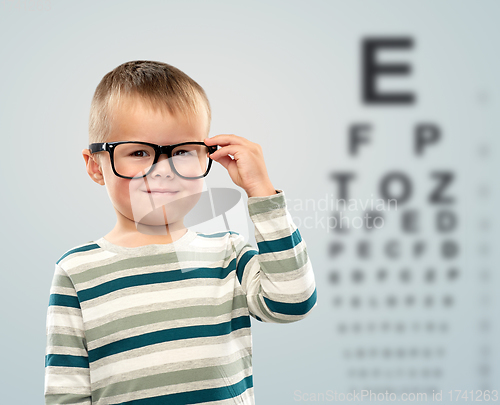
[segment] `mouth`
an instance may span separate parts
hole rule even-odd
[[[149,190],[143,190],[143,192],[153,195],[174,195],[178,193],[180,191],[176,190],[172,190],[158,189],[153,189]]]

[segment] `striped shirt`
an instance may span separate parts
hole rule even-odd
[[[285,323],[299,320],[307,316],[316,304],[315,280],[305,245],[286,208],[285,195],[281,192],[273,196],[248,198],[249,215],[254,224],[258,251],[244,241],[242,236],[233,232],[202,234],[190,230],[178,240],[170,244],[127,247],[115,245],[103,238],[69,250],[56,263],[47,316],[47,342],[45,362],[45,404],[135,404],[139,405],[178,404],[254,404],[250,315],[260,321]]]

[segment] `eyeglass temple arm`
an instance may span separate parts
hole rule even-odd
[[[106,151],[106,143],[94,143],[89,145],[89,149],[91,153],[95,153],[99,152]]]

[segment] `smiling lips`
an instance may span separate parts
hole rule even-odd
[[[149,190],[144,190],[142,191],[149,193],[147,194],[160,195],[173,195],[177,193],[178,192],[177,190],[159,189],[147,189]]]

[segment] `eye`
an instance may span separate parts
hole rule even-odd
[[[187,157],[188,156],[193,155],[193,151],[186,150],[182,150],[182,149],[180,150],[176,150],[173,154],[173,156],[178,156],[182,157],[183,156]]]
[[[130,156],[135,157],[140,157],[140,158],[144,157],[148,157],[151,155],[147,152],[149,151],[141,150],[136,150],[138,151],[133,151],[130,155]]]

